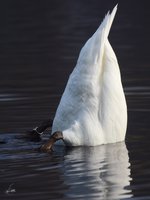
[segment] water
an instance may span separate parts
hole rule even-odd
[[[140,199],[150,199],[150,171],[149,150],[150,142],[149,138],[150,126],[149,120],[150,104],[150,80],[149,37],[150,29],[148,25],[150,21],[148,1],[134,1],[96,0],[92,1],[88,0],[65,0],[60,2],[59,0],[29,1],[8,0],[1,2],[0,13],[0,73],[0,173],[0,199],[4,200],[15,199],[41,200],[54,199],[88,199],[92,200],[99,199]],[[91,36],[98,26],[107,10],[112,8],[118,1],[119,5],[118,12],[113,25],[109,38],[119,60],[128,107],[128,127],[126,141],[122,143],[105,145],[97,147],[68,149],[61,147],[55,147],[53,154],[40,153],[36,150],[43,142],[34,143],[17,138],[21,135],[36,126],[42,121],[46,119],[53,118],[62,93],[70,73],[75,65],[80,50],[85,41]],[[48,136],[44,136],[45,141]]]

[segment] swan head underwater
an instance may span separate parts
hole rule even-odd
[[[70,76],[56,112],[52,127],[52,133],[49,140],[41,147],[41,150],[51,150],[54,143],[59,144],[64,144],[68,146],[93,146],[123,141],[125,138],[127,123],[127,108],[121,80],[120,70],[116,56],[108,40],[109,32],[118,7],[116,5],[111,13],[108,12],[103,21],[97,30],[89,40],[85,44],[81,50],[76,66]]]

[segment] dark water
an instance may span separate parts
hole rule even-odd
[[[15,199],[41,200],[54,199],[87,199],[91,200],[104,199],[150,199],[150,125],[149,121],[150,107],[150,59],[149,55],[150,33],[150,15],[148,1],[126,0],[127,1],[104,0],[65,0],[61,1],[55,0],[45,0],[41,1],[29,0],[24,1],[14,0],[1,1],[0,12],[0,129],[0,141],[6,141],[6,144],[0,144],[0,199],[4,200]],[[40,153],[36,150],[42,142],[36,143],[16,139],[27,130],[36,126],[42,121],[46,119],[53,118],[59,101],[70,73],[75,65],[80,50],[85,41],[90,37],[99,25],[104,15],[108,9],[112,9],[117,2],[119,3],[118,11],[109,38],[119,60],[128,107],[128,126],[126,142],[89,148],[81,148],[65,149],[62,147],[55,147],[55,151],[51,154]]]

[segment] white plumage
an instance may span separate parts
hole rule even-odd
[[[123,141],[125,137],[127,122],[127,112],[126,103],[121,81],[120,72],[116,56],[108,40],[108,35],[117,9],[117,5],[113,10],[111,14],[108,13],[105,17],[102,23],[98,29],[82,48],[76,66],[70,76],[67,85],[63,94],[59,105],[57,109],[52,128],[52,133],[56,131],[61,131],[63,134],[64,141],[66,145],[77,146],[92,146]]]

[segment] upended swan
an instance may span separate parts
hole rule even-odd
[[[68,146],[93,146],[123,141],[125,138],[127,123],[127,109],[125,97],[123,90],[118,62],[114,52],[108,40],[108,35],[115,15],[117,10],[117,5],[113,10],[111,14],[108,12],[100,26],[90,39],[86,43],[81,50],[76,66],[70,76],[56,112],[52,127],[52,134],[49,140],[40,148],[43,150],[50,150],[55,142],[58,144],[64,144]]]

